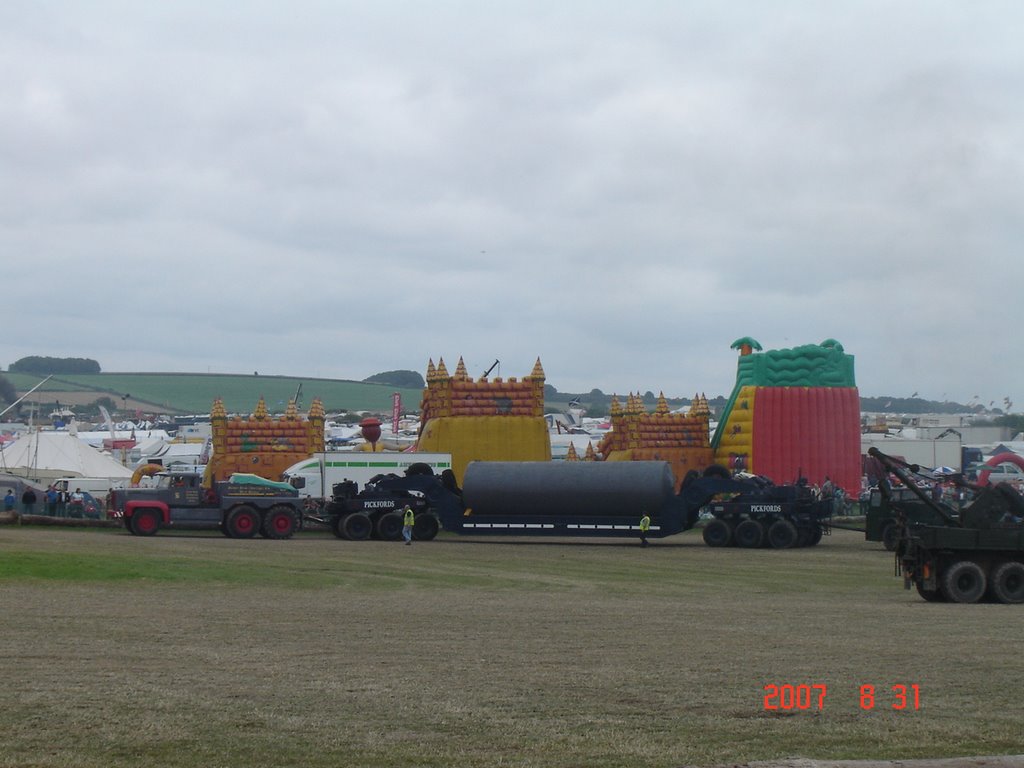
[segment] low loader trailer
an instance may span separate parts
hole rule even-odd
[[[471,462],[467,468],[462,489],[456,485],[452,472],[380,476],[360,490],[353,483],[335,485],[333,496],[318,521],[329,525],[341,539],[397,538],[401,531],[401,510],[408,504],[416,513],[415,539],[429,540],[441,530],[466,535],[506,535],[640,537],[640,520],[646,513],[651,520],[647,538],[662,538],[694,528],[704,515],[709,518],[704,529],[705,542],[712,546],[769,547],[784,548],[817,544],[828,529],[829,502],[814,500],[809,489],[802,485],[778,486],[761,477],[733,477],[721,466],[687,476],[677,494],[671,467],[667,462],[642,462]]]

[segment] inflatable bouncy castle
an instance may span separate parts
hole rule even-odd
[[[860,415],[859,394],[855,383],[853,357],[844,353],[842,345],[831,339],[819,344],[762,352],[759,344],[750,337],[736,340],[732,346],[740,350],[736,383],[711,442],[717,464],[765,476],[777,483],[793,482],[802,477],[819,486],[827,477],[849,494],[857,495],[860,488]]]
[[[429,361],[421,409],[421,429],[416,449],[425,452],[450,453],[457,481],[461,484],[466,467],[472,461],[549,461],[551,457],[550,439],[544,416],[544,391],[545,375],[539,359],[530,374],[518,380],[514,377],[504,380],[499,377],[492,380],[482,377],[475,382],[468,374],[461,357],[454,375],[449,375],[442,358],[435,369],[433,361]]]
[[[647,413],[640,395],[629,395],[625,409],[614,396],[610,408],[612,430],[602,438],[598,451],[606,461],[667,461],[672,467],[677,491],[689,470],[702,471],[714,461],[709,442],[709,409],[706,398],[695,396],[689,414],[671,413],[663,393],[659,397],[654,413]]]
[[[233,473],[248,473],[272,480],[279,480],[284,470],[314,453],[324,451],[325,439],[324,427],[325,415],[321,401],[314,399],[307,417],[301,419],[294,400],[289,401],[285,414],[279,418],[271,417],[262,396],[250,418],[229,417],[220,398],[216,399],[211,410],[212,452],[206,470],[204,484],[228,479]]]

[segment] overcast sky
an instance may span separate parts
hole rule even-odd
[[[1021,292],[1024,281],[1024,4],[1017,2],[441,2],[58,2],[6,0],[0,4],[0,234],[6,324],[3,367],[25,355],[92,357],[107,371],[180,371],[279,374],[359,379],[391,368],[426,371],[428,359],[464,360],[475,377],[499,359],[501,376],[525,376],[540,356],[550,384],[563,391],[729,394],[736,374],[735,338],[750,335],[770,350],[837,338],[854,357],[861,395],[912,396],[1024,406]]]

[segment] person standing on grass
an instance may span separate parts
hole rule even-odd
[[[834,496],[834,486],[829,476],[827,474],[820,489],[820,498],[823,500],[832,501]]]
[[[405,505],[403,512],[403,536],[406,545],[411,545],[413,528],[415,523],[415,516],[413,511],[409,505]]]
[[[70,507],[68,516],[74,518],[80,518],[84,517],[84,496],[82,493],[80,488],[76,488],[75,492],[70,495]]]
[[[37,496],[34,490],[28,485],[22,495],[23,513],[26,515],[34,515],[34,507],[37,500]]]
[[[56,489],[53,485],[50,485],[45,494],[47,515],[52,516],[57,516],[57,504],[59,495]]]
[[[4,512],[10,512],[14,511],[16,502],[16,498],[12,489],[8,489],[4,499]]]
[[[639,525],[641,546],[645,548],[648,544],[647,537],[650,527],[650,517],[646,511],[644,511]]]

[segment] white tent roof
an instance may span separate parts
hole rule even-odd
[[[60,477],[73,476],[117,479],[130,478],[133,472],[108,456],[96,450],[69,433],[37,431],[23,435],[17,440],[5,446],[0,453],[0,471],[39,480],[55,479]]]
[[[112,439],[123,440],[133,439],[139,442],[149,439],[157,439],[170,442],[171,437],[165,430],[145,430],[141,430],[88,431],[78,431],[77,436],[80,440],[92,446],[99,447],[103,445],[104,440]]]

